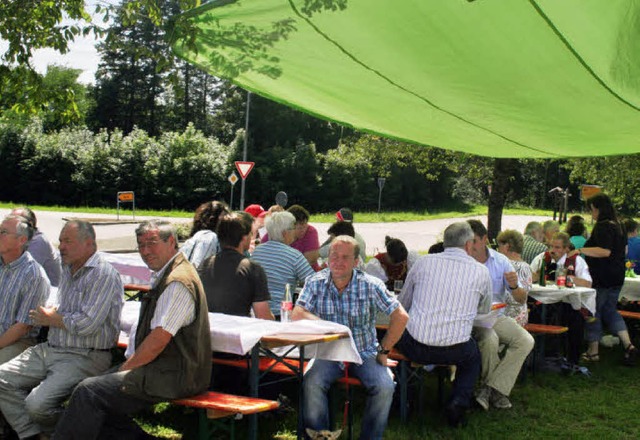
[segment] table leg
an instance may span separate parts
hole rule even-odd
[[[299,346],[299,358],[298,377],[299,391],[298,396],[299,400],[298,411],[297,439],[304,439],[304,387],[303,383],[304,365],[305,356],[304,355],[304,346]]]
[[[251,397],[258,397],[258,386],[260,370],[259,369],[259,360],[260,348],[258,343],[252,348],[251,355],[251,359],[249,377],[249,388]],[[257,414],[249,415],[249,438],[254,440],[257,439],[258,425],[258,421]]]

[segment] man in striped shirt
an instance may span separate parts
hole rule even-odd
[[[44,438],[52,431],[62,410],[61,406],[77,383],[87,377],[103,373],[111,364],[110,349],[116,345],[120,326],[120,316],[123,300],[123,288],[119,275],[112,265],[97,254],[94,229],[89,223],[82,221],[70,221],[63,228],[59,238],[63,269],[56,305],[38,307],[29,312],[34,325],[49,326],[48,341],[29,348],[12,360],[0,366],[0,410],[22,440]]]
[[[26,250],[33,231],[25,218],[15,215],[8,215],[2,222],[0,226],[0,364],[5,363],[21,353],[27,348],[35,344],[35,337],[37,333],[34,329],[29,315],[29,311],[43,305],[49,293],[50,285],[44,270],[32,257]]]
[[[172,225],[165,221],[146,221],[135,230],[140,256],[153,272],[151,290],[143,296],[138,322],[131,330],[129,344],[125,355],[128,359],[116,370],[104,375],[83,380],[75,389],[65,413],[56,427],[55,440],[93,440],[98,438],[123,439],[141,438],[144,432],[128,417],[158,402],[192,396],[205,391],[209,384],[211,371],[211,342],[206,299],[202,285],[194,267],[178,249],[176,232]]]
[[[410,359],[421,364],[434,364],[457,365],[456,375],[451,396],[445,408],[445,412],[450,425],[457,426],[464,422],[464,413],[472,402],[473,390],[481,369],[480,353],[477,344],[471,336],[474,319],[477,313],[488,313],[491,307],[492,287],[488,269],[469,255],[474,236],[470,226],[466,222],[452,223],[444,232],[444,252],[425,256],[417,260],[408,274],[399,300],[409,314],[409,322],[397,348]]]

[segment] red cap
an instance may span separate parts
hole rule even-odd
[[[245,208],[245,212],[249,213],[252,217],[256,218],[261,214],[265,212],[264,208],[261,205],[257,204],[252,204]]]

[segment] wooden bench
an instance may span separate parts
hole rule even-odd
[[[618,310],[618,311],[623,318],[628,319],[640,320],[640,312],[635,312],[624,310]]]
[[[124,287],[125,301],[136,301],[140,299],[144,293],[149,292],[152,286],[147,285],[129,284],[125,284]]]
[[[198,440],[210,440],[216,438],[221,438],[218,436],[214,437],[213,432],[217,429],[222,428],[229,433],[231,439],[235,439],[235,415],[243,415],[256,414],[262,412],[274,410],[280,406],[279,402],[257,398],[233,395],[209,391],[199,395],[187,398],[174,400],[170,403],[180,406],[198,409]],[[224,427],[216,420],[221,418],[229,418],[231,425],[228,427]]]
[[[524,327],[536,340],[536,345],[532,351],[531,373],[534,374],[538,356],[538,352],[543,358],[544,354],[544,340],[540,338],[546,336],[551,336],[562,335],[569,331],[568,327],[543,324],[533,323],[527,323]]]

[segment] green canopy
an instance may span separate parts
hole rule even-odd
[[[640,0],[228,0],[211,2],[182,15],[186,25],[197,28],[195,39],[181,38],[172,46],[176,54],[215,75],[225,77],[258,94],[315,115],[366,131],[415,143],[495,157],[546,157],[614,155],[640,153]]]

